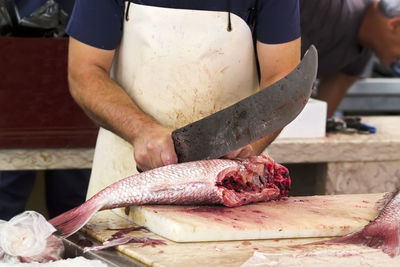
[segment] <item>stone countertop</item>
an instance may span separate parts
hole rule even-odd
[[[327,134],[327,136],[322,138],[280,139],[273,143],[268,147],[267,151],[276,161],[284,163],[330,162],[375,161],[383,161],[400,160],[400,116],[373,116],[362,118],[362,122],[377,128],[377,134]]]
[[[58,169],[70,169],[91,168],[94,152],[94,148],[60,148],[58,149],[0,149],[0,170],[35,170]]]
[[[373,117],[363,117],[361,122],[377,127],[377,134],[329,134],[323,138],[279,139],[269,146],[266,152],[278,162],[283,163],[305,163],[328,162],[342,162],[383,161],[400,160],[400,116],[388,116],[380,117],[377,116]],[[91,168],[94,151],[94,148],[61,148],[59,149],[0,149],[0,170],[32,170],[55,169],[86,168]]]

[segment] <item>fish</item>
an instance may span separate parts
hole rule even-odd
[[[63,237],[68,237],[83,227],[96,212],[101,210],[149,204],[196,205],[223,205],[229,207],[235,207],[254,202],[277,200],[288,197],[291,183],[288,169],[264,154],[244,159],[223,159],[203,160],[176,164],[164,166],[127,177],[112,184],[99,192],[81,205],[70,210],[48,221],[58,230],[57,234]]]
[[[373,248],[380,249],[385,253],[392,257],[398,256],[400,251],[399,246],[399,235],[400,213],[400,191],[399,189],[389,195],[379,202],[384,205],[379,215],[362,229],[344,236],[325,241],[318,243],[329,244],[352,244],[368,246]]]

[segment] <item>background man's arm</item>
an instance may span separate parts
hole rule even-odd
[[[281,44],[265,44],[257,41],[257,52],[260,68],[260,88],[264,88],[274,83],[289,74],[300,62],[300,51],[301,43],[300,38],[293,41]],[[255,142],[250,145],[235,151],[225,156],[227,158],[245,158],[254,155],[258,155],[263,152],[268,145],[278,136],[281,130],[278,131]]]
[[[315,98],[321,100],[326,101],[328,105],[328,109],[327,114],[328,118],[332,116],[340,104],[340,103],[346,94],[349,89],[359,78],[358,76],[351,76],[340,72],[327,77],[321,79],[318,88],[317,94]]]
[[[160,125],[150,117],[142,112],[120,86],[109,77],[112,61],[116,50],[105,50],[96,48],[85,44],[71,37],[69,45],[68,74],[71,95],[87,114],[87,115],[99,125],[115,133],[123,138],[134,146],[135,159],[138,167],[143,170],[146,170],[177,162],[177,156],[176,156],[170,130],[165,128]]]

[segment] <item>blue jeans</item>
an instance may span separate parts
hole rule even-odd
[[[54,217],[62,213],[79,205],[85,201],[90,175],[90,169],[76,169],[72,170],[49,170],[45,171],[46,201],[47,208],[50,218]],[[24,211],[26,203],[32,191],[35,179],[35,171],[0,171],[0,219],[7,220]]]

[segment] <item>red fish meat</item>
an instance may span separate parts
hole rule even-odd
[[[253,202],[276,200],[287,196],[290,188],[290,179],[288,170],[265,155],[242,160],[235,160],[221,159],[197,161],[165,166],[128,177],[109,186],[98,193],[81,205],[48,221],[58,229],[61,236],[67,237],[80,229],[91,217],[95,213],[100,210],[137,205],[152,204],[174,204],[183,205],[220,204],[230,207],[234,207]]]
[[[362,229],[353,233],[351,233],[345,236],[322,242],[320,243],[329,244],[356,244],[368,246],[374,248],[380,248],[384,252],[392,257],[398,256],[400,251],[399,246],[399,235],[400,213],[400,190],[395,191],[397,192],[391,194],[385,201],[385,206],[375,220],[371,222]]]

